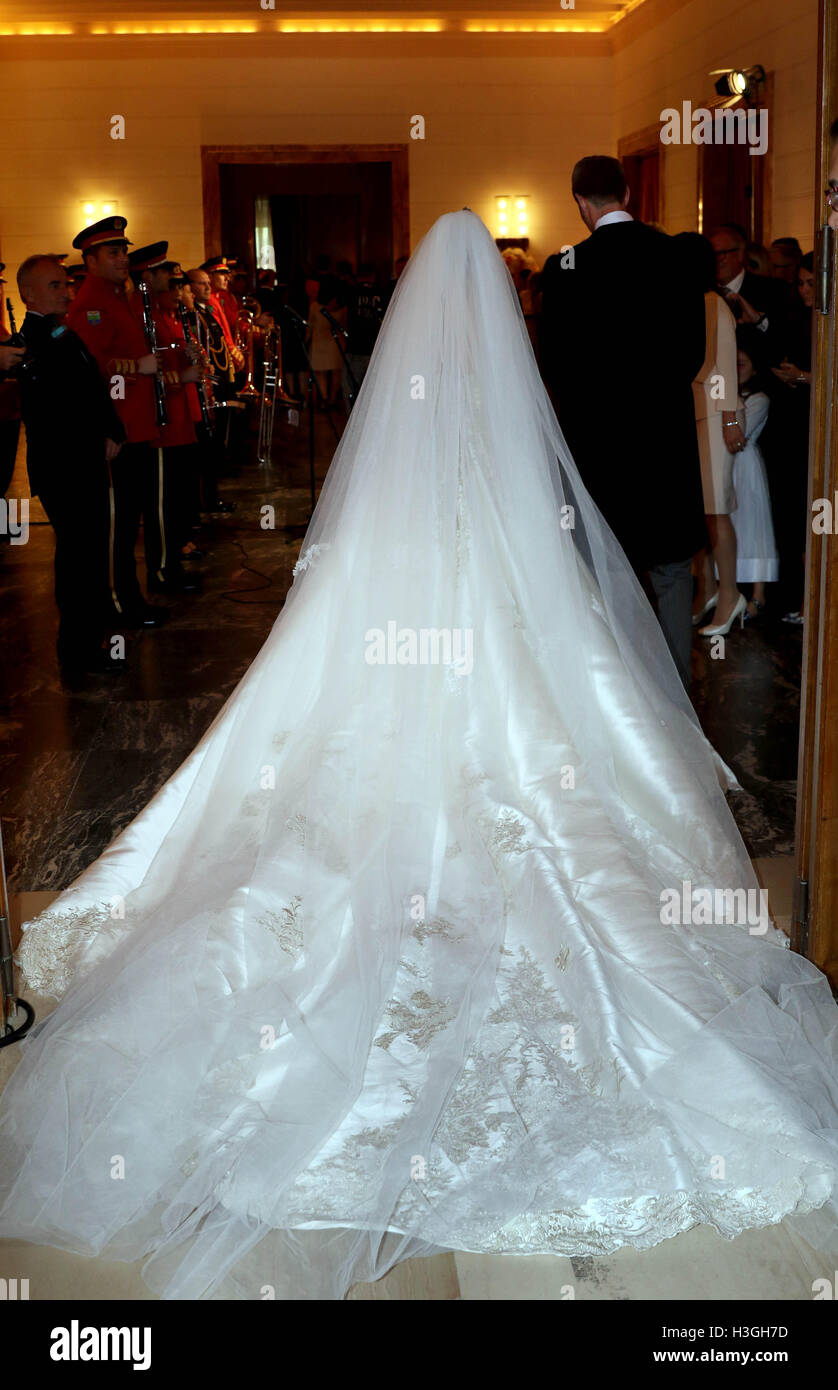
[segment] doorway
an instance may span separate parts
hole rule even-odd
[[[660,138],[660,125],[648,127],[620,140],[618,144],[618,156],[624,168],[630,194],[628,212],[638,221],[663,225],[663,170],[664,150]]]
[[[346,146],[206,147],[202,148],[205,242],[206,256],[221,253],[238,257],[252,284],[257,267],[256,206],[264,233],[272,236],[272,251],[280,281],[287,281],[291,269],[326,255],[335,261],[373,262],[378,276],[385,282],[391,277],[394,258],[409,254],[407,146]]]
[[[750,153],[750,147],[741,141],[726,143],[718,142],[698,145],[698,230],[707,233],[721,226],[738,226],[745,231],[749,242],[761,244],[765,233],[771,225],[769,168],[772,155],[772,109],[773,75],[767,72],[762,89],[761,99],[750,108],[743,99],[727,109],[734,113],[752,110],[765,113],[764,125],[767,132],[767,146],[764,154],[755,156]],[[706,108],[715,110],[722,104],[719,98],[706,103]]]

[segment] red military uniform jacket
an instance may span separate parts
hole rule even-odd
[[[158,442],[153,377],[138,375],[137,361],[149,352],[140,315],[122,288],[99,276],[88,273],[66,315],[66,323],[83,341],[96,360],[110,390],[111,378],[118,375],[124,379],[124,399],[114,399],[114,405],[124,426],[128,443]]]
[[[244,361],[244,356],[241,350],[236,346],[235,339],[236,324],[230,325],[220,299],[217,292],[213,292],[210,296],[209,303],[221,328],[235,368],[240,369]]]
[[[165,384],[168,425],[158,433],[160,442],[165,448],[196,443],[193,421],[201,418],[196,386],[192,383],[182,383],[180,373],[191,365],[186,349],[182,325],[175,314],[156,304],[153,309]]]
[[[240,306],[237,297],[228,289],[214,292],[215,296],[218,300],[226,318],[232,334],[235,336],[237,320],[240,310]]]
[[[232,348],[234,344],[235,326],[235,320],[232,326],[229,324],[227,316],[218,293],[213,291],[210,296],[209,301],[222,328],[228,347]]]

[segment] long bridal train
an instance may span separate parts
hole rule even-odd
[[[402,1259],[443,1249],[590,1254],[650,1245],[700,1222],[728,1235],[785,1219],[833,1259],[838,1165],[838,1013],[824,977],[767,922],[672,920],[665,903],[759,888],[723,795],[733,778],[704,739],[639,584],[581,483],[541,384],[512,284],[483,223],[466,210],[438,220],[401,276],[366,378],[318,503],[285,606],[257,659],[191,756],[127,830],[24,934],[19,959],[31,987],[61,1001],[29,1037],[2,1101],[2,1235],[145,1264],[148,1286],[169,1298],[337,1298]],[[371,631],[385,634],[383,660],[369,661]],[[389,624],[408,637],[386,659]]]

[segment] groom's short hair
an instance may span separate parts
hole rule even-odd
[[[627,189],[627,182],[623,167],[618,159],[610,156],[586,156],[577,162],[572,173],[572,192],[575,196],[584,197],[596,206],[600,206],[614,202],[622,202]]]

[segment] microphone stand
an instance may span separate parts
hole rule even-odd
[[[334,340],[340,352],[347,375],[349,386],[349,409],[350,413],[358,394],[359,386],[350,366],[344,343],[349,341],[348,331],[339,324],[327,308],[321,306],[320,311],[328,323]]]
[[[19,1041],[29,1030],[35,1018],[34,1010],[27,1000],[15,996],[13,953],[11,941],[10,919],[2,836],[2,824],[0,824],[0,988],[2,1007],[0,1019],[0,1049]],[[19,1010],[25,1015],[24,1021],[15,1028],[13,1020]]]
[[[289,305],[284,305],[280,308],[294,326],[307,367],[306,392],[308,427],[310,496],[312,513],[316,503],[315,474],[315,429],[314,425],[315,409],[315,393],[322,404],[335,437],[339,441],[340,436],[328,405],[313,368],[305,339],[308,322]]]

